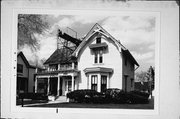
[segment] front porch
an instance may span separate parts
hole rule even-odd
[[[44,93],[48,95],[61,96],[66,96],[67,93],[71,91],[73,91],[77,89],[78,89],[78,71],[74,71],[72,72],[65,72],[49,73],[45,73],[37,74],[35,78],[35,93]]]

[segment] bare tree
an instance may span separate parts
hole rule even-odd
[[[35,50],[39,49],[39,45],[38,41],[36,37],[36,34],[41,34],[45,33],[45,30],[49,28],[49,25],[47,21],[46,20],[46,16],[44,15],[40,15],[24,14],[19,14],[18,17],[18,49],[22,48],[24,45],[28,45],[31,49],[31,50]]]

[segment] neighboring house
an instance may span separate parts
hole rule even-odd
[[[39,92],[39,83],[41,88],[44,88],[44,93],[56,95],[66,95],[70,91],[81,89],[91,89],[100,92],[108,88],[118,88],[123,90],[128,91],[134,90],[134,74],[135,70],[139,65],[129,51],[118,41],[114,38],[105,30],[98,24],[95,24],[91,30],[87,34],[77,48],[73,50],[62,48],[58,49],[48,58],[44,64],[47,70],[43,72],[36,73],[35,92]]]
[[[134,89],[140,91],[144,92],[148,92],[149,90],[149,83],[147,82],[135,82],[134,85]]]
[[[36,68],[34,66],[30,65],[28,61],[24,55],[23,52],[18,52],[17,57],[17,93],[22,93],[33,92],[34,88],[34,76]]]

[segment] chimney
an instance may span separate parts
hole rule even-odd
[[[62,35],[62,31],[59,29],[58,28],[57,37],[57,49],[60,49],[61,48],[60,44],[61,45],[60,41],[61,39],[60,35]]]

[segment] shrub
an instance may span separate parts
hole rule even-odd
[[[21,98],[26,99],[39,100],[48,100],[48,98],[45,94],[41,93],[20,93],[19,95],[19,99],[23,99]]]
[[[138,104],[147,103],[148,101],[149,94],[141,92],[136,91],[126,92],[122,90],[116,88],[112,88],[110,89],[106,89],[104,92],[100,93],[96,91],[87,89],[83,90],[77,90],[70,92],[67,94],[67,98],[69,98],[74,101],[80,103],[109,103],[122,104],[126,103],[133,104]]]
[[[150,94],[148,93],[135,90],[136,91],[131,91],[131,93],[141,96],[144,96],[142,97],[148,98]]]
[[[67,94],[67,98],[69,98],[75,101],[75,102],[82,103],[83,102],[88,103],[92,103],[92,102],[96,103],[95,99],[96,101],[96,98],[100,97],[99,98],[101,97],[101,93],[98,92],[94,90],[85,89],[83,90],[77,90],[70,92]]]
[[[109,88],[111,89],[106,89],[103,93],[105,96],[105,102],[108,103],[126,103],[126,93],[124,91],[117,88]]]
[[[127,95],[128,99],[127,97],[127,102],[130,103],[137,104],[141,104],[148,103],[149,99],[148,101],[149,94],[137,91],[130,91],[132,92],[128,92]]]

